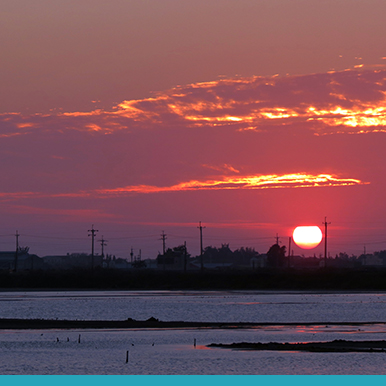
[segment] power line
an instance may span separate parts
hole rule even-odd
[[[360,245],[367,244],[365,245],[380,244],[385,244],[386,242],[386,240],[382,241],[369,242],[367,241],[354,243],[350,242],[342,243],[333,242],[335,241],[330,242],[330,244],[335,246],[344,245]]]
[[[84,240],[84,238],[70,237],[63,237],[45,236],[36,235],[22,234],[26,237],[39,238],[46,239],[50,239],[67,240]]]
[[[110,237],[110,240],[125,240],[141,238],[153,238],[159,235],[157,234],[149,234],[151,235],[134,236],[116,237]]]
[[[235,241],[242,240],[265,240],[272,239],[272,237],[271,236],[259,237],[229,237],[225,236],[223,237],[209,236],[205,238],[208,240],[224,240],[225,237],[228,240],[237,240]],[[168,236],[177,238],[188,239],[196,239],[196,237],[194,236],[180,235],[172,234],[168,233]]]
[[[23,234],[23,236],[35,238],[49,239],[68,240],[84,240],[84,238],[72,237],[64,237],[46,236]],[[154,234],[150,234],[152,235],[131,236],[119,237],[109,238],[112,240],[122,240],[140,238],[152,238],[158,235]],[[11,235],[0,235],[0,237],[10,236],[14,236],[14,234],[9,234]]]

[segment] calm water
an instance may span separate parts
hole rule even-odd
[[[92,319],[107,319],[122,320],[129,317],[140,320],[156,317],[161,320],[208,321],[239,321],[280,323],[297,322],[297,326],[271,326],[242,330],[183,329],[155,330],[62,330],[0,331],[0,374],[386,374],[386,353],[327,353],[235,351],[220,349],[206,349],[206,345],[211,343],[254,342],[284,342],[321,341],[337,339],[366,340],[386,340],[386,294],[366,293],[319,293],[233,292],[121,292],[99,292],[5,292],[0,294],[0,318]],[[370,324],[337,326],[336,322],[373,322]],[[302,322],[316,322],[315,326],[302,326]],[[130,361],[126,363],[126,350]],[[197,347],[192,346],[196,338]]]

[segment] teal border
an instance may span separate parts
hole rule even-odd
[[[375,384],[380,384],[386,382],[386,376],[368,375],[290,375],[255,375],[194,375],[190,376],[184,375],[151,375],[147,376],[139,375],[90,375],[65,375],[61,376],[57,375],[34,375],[30,376],[26,375],[6,375],[0,377],[1,386],[84,386],[88,385],[97,386],[105,386],[109,385],[116,386],[184,386],[253,386],[257,385],[262,386],[327,386],[341,386],[345,384],[352,386],[363,386],[364,382]]]

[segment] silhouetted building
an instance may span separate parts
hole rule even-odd
[[[42,259],[49,269],[72,269],[76,268],[85,269],[90,269],[100,267],[102,267],[103,263],[103,258],[99,255],[95,255],[92,259],[92,255],[81,253],[80,254],[74,253],[75,254],[60,255],[56,255],[44,256]]]
[[[44,268],[44,264],[43,260],[36,255],[27,253],[29,252],[22,250],[18,252],[16,260],[16,251],[6,251],[0,252],[0,270],[15,271],[20,271],[40,269]]]
[[[132,264],[125,259],[121,258],[115,258],[117,257],[111,255],[107,255],[105,259],[103,261],[103,266],[104,268],[113,269],[128,269],[132,268]]]
[[[263,268],[266,267],[267,263],[267,256],[265,255],[257,255],[259,256],[255,256],[250,259],[250,267],[253,269]]]
[[[228,263],[222,262],[224,263],[219,262],[215,263],[208,263],[204,262],[202,267],[206,270],[217,270],[217,271],[229,269],[235,268],[233,263]],[[192,261],[190,266],[190,270],[191,269],[197,270],[201,268],[201,259],[199,258],[197,259]]]
[[[378,266],[376,267],[382,266],[384,265],[384,261],[380,256],[371,254],[367,254],[365,255],[361,255],[360,257],[361,265],[366,266]]]

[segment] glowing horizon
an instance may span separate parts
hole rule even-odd
[[[0,234],[39,229],[43,232],[62,227],[61,231],[81,232],[93,223],[111,240],[108,230],[138,234],[142,230],[154,234],[172,224],[203,222],[207,224],[276,224],[272,227],[253,230],[230,225],[218,233],[209,226],[205,234],[208,244],[223,240],[223,231],[253,238],[287,233],[290,227],[328,216],[333,224],[329,245],[334,246],[334,231],[347,235],[349,250],[356,253],[354,244],[383,240],[386,209],[385,151],[386,131],[386,58],[384,48],[386,2],[376,1],[365,4],[344,0],[335,3],[308,0],[299,7],[289,0],[268,2],[231,0],[221,7],[214,1],[195,0],[162,2],[118,1],[93,0],[91,10],[89,2],[35,2],[21,0],[17,2],[8,1],[0,15],[0,28],[3,37],[2,54],[0,121],[0,212],[2,219]],[[366,238],[352,230],[358,222],[364,225]],[[108,252],[123,256],[129,245],[117,252],[112,242]],[[256,249],[267,251],[270,245],[256,245]],[[151,249],[157,250],[158,237]]]

